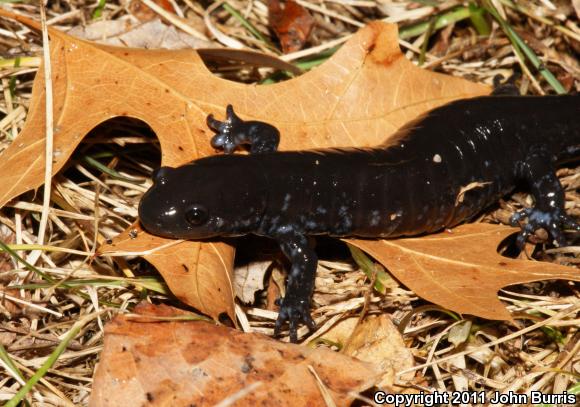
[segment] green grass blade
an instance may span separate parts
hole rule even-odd
[[[156,292],[162,294],[169,295],[170,291],[165,283],[159,277],[137,277],[139,278],[129,279],[124,278],[114,279],[97,278],[91,279],[70,279],[61,285],[67,288],[72,288],[88,286],[99,287],[127,287],[132,286]],[[11,285],[9,288],[30,290],[48,288],[53,286],[52,284],[44,283],[27,283],[29,284]]]
[[[436,7],[440,5],[440,2],[437,0],[415,0],[414,2],[428,6]]]
[[[374,289],[378,292],[383,294],[386,292],[386,288],[389,282],[393,280],[392,278],[381,265],[373,261],[360,249],[352,245],[347,243],[349,249],[353,258],[357,264],[371,281],[376,272],[376,277],[374,285]]]
[[[257,29],[234,8],[226,2],[221,6],[227,11],[245,27],[253,36],[261,41],[269,47],[273,47],[269,40],[262,35]]]
[[[132,179],[124,176],[120,174],[116,171],[108,167],[100,162],[94,158],[90,156],[84,156],[83,161],[90,166],[108,175],[113,178],[124,181],[134,184],[140,184],[144,183],[144,181]]]
[[[100,18],[102,16],[102,12],[106,4],[106,0],[99,0],[99,1],[96,7],[93,12],[92,17],[94,19]]]
[[[92,254],[85,252],[73,249],[69,249],[62,247],[46,245],[30,244],[11,244],[6,246],[15,251],[22,250],[41,250],[47,252],[54,252],[74,254],[79,255],[85,256],[89,256]],[[0,246],[0,252],[4,250]]]
[[[305,71],[313,68],[325,62],[340,49],[341,45],[338,45],[323,51],[313,56],[295,62],[296,66]]]
[[[5,68],[26,67],[38,67],[41,62],[41,58],[37,57],[26,57],[18,56],[14,58],[0,58],[0,68]]]
[[[15,75],[9,78],[9,88],[10,94],[14,99],[16,88],[17,76]],[[20,67],[21,62],[21,58],[17,56],[14,60],[14,64],[13,67],[16,68]]]
[[[487,37],[491,32],[491,28],[486,18],[486,9],[479,7],[474,3],[469,3],[470,19],[472,24],[475,28],[479,35]]]
[[[580,382],[577,382],[568,389],[567,392],[573,394],[577,395],[580,394]]]
[[[20,379],[25,380],[25,378],[15,364],[3,345],[0,342],[0,358],[14,373],[18,375]]]
[[[20,262],[24,265],[26,269],[40,276],[45,280],[51,283],[57,282],[51,277],[30,264],[18,255],[18,254],[2,241],[0,239],[0,249],[5,252],[9,254],[15,261]]]
[[[531,18],[541,22],[546,25],[548,25],[559,31],[565,35],[577,41],[580,41],[580,35],[577,33],[561,25],[556,23],[548,18],[542,16],[534,12],[526,7],[522,4],[516,4],[509,0],[499,0],[500,3]]]
[[[484,0],[484,3],[488,11],[498,22],[506,35],[512,44],[515,50],[527,58],[535,69],[543,76],[551,87],[559,94],[565,94],[567,93],[565,89],[562,85],[550,71],[546,67],[533,51],[521,38],[502,17],[491,3],[489,0]]]
[[[74,324],[70,331],[51,354],[48,358],[36,372],[16,394],[12,399],[8,401],[5,407],[16,407],[18,404],[46,374],[64,351],[68,345],[80,331],[86,323],[95,318],[95,313],[86,316]]]
[[[425,63],[426,55],[429,42],[430,39],[434,31],[434,29],[438,19],[438,17],[436,17],[431,19],[428,26],[422,43],[418,60],[418,65],[421,66]]]
[[[456,22],[470,18],[471,13],[468,7],[458,7],[436,16],[436,21],[434,29],[436,31]],[[424,22],[401,28],[399,31],[399,38],[404,40],[416,37],[426,32],[428,29],[430,22]]]

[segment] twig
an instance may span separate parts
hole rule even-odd
[[[176,15],[172,14],[153,2],[152,0],[141,0],[145,5],[178,28],[187,33],[200,40],[208,41],[208,38],[203,34],[196,30]]]
[[[40,222],[37,240],[38,245],[44,245],[45,234],[48,221],[51,191],[53,152],[53,96],[52,75],[49,39],[46,20],[46,11],[43,1],[41,0],[40,5],[43,46],[43,55],[45,86],[45,113],[46,117],[45,122],[45,166],[43,206]],[[41,255],[42,251],[34,251],[29,256],[27,260],[33,266]]]
[[[503,343],[529,332],[546,325],[548,325],[554,321],[561,319],[573,313],[578,312],[578,306],[575,305],[571,305],[550,318],[544,320],[533,325],[511,334],[485,344],[477,348],[471,349],[447,356],[430,362],[415,366],[411,368],[400,371],[396,374],[399,376],[409,372],[419,370],[429,366],[432,366],[452,359],[456,357],[467,355],[476,351],[481,348],[489,348],[498,344]]]

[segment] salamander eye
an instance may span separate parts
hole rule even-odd
[[[185,216],[187,222],[194,226],[198,226],[203,224],[207,221],[208,217],[208,212],[203,206],[199,205],[193,205],[186,211]]]

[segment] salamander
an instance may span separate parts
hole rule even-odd
[[[334,148],[297,151],[277,151],[280,135],[275,127],[262,121],[242,121],[228,105],[224,122],[208,115],[207,124],[216,134],[210,143],[228,154],[202,158],[176,168],[162,167],[153,172],[153,185],[142,198],[139,208],[139,217],[144,229],[153,234],[171,238],[198,239],[255,234],[275,239],[291,263],[285,297],[278,299],[279,315],[274,328],[277,335],[288,321],[291,341],[297,341],[297,326],[302,323],[314,329],[310,308],[317,262],[316,252],[308,245],[307,236],[321,234],[339,237],[386,238],[426,234],[455,226],[473,217],[523,182],[530,188],[536,204],[515,214],[511,223],[523,225],[516,241],[520,247],[535,230],[543,227],[560,246],[565,244],[563,229],[580,230],[580,226],[564,211],[564,191],[554,171],[557,164],[580,157],[580,95],[525,96],[493,95],[455,101],[432,110],[402,127],[383,144],[372,148]],[[245,143],[249,146],[250,154],[229,154]]]

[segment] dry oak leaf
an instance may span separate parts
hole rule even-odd
[[[497,320],[512,320],[509,312],[497,297],[498,290],[508,285],[535,281],[560,279],[580,281],[580,274],[576,268],[563,266],[551,263],[507,258],[497,253],[498,246],[505,238],[520,230],[516,228],[480,223],[462,225],[456,228],[420,238],[407,238],[377,241],[352,239],[347,241],[371,255],[386,267],[400,281],[422,298],[458,313],[475,315],[483,318]]]
[[[128,316],[119,315],[106,326],[104,348],[94,375],[93,386],[90,402],[90,407],[147,405],[162,406],[213,406],[231,397],[234,405],[325,406],[317,380],[310,368],[314,371],[337,405],[349,405],[355,394],[374,385],[380,376],[377,366],[325,349],[314,349],[273,340],[261,334],[246,333],[204,322],[157,322],[150,318],[133,320]],[[136,311],[146,315],[165,317],[183,314],[166,306],[158,307],[149,305]]]
[[[397,378],[396,373],[407,370],[414,366],[414,358],[411,350],[405,346],[402,335],[387,315],[381,314],[379,315],[367,315],[361,321],[359,317],[350,317],[339,321],[322,336],[323,339],[343,345],[341,353],[354,357],[359,360],[370,362],[378,365],[382,373],[382,377],[377,386],[383,389],[392,389],[396,379],[398,383],[406,383],[411,381],[415,375],[412,370]],[[401,387],[397,387],[397,391],[403,391]]]
[[[314,19],[306,9],[293,0],[286,0],[282,6],[281,0],[268,0],[268,10],[269,24],[276,34],[280,42],[282,49],[285,54],[297,51],[303,48],[310,35],[315,23]]]
[[[405,123],[426,111],[455,99],[471,97],[489,93],[488,87],[457,78],[422,70],[406,59],[398,47],[397,26],[376,22],[362,29],[328,61],[319,67],[295,79],[273,85],[259,86],[231,82],[211,75],[195,50],[144,50],[112,47],[80,40],[49,28],[54,94],[54,172],[59,171],[84,136],[98,124],[118,116],[128,116],[140,119],[149,125],[160,140],[163,165],[176,166],[196,158],[215,153],[209,143],[212,133],[205,125],[205,117],[212,112],[219,118],[225,116],[225,106],[231,102],[241,118],[266,121],[279,128],[282,135],[280,148],[285,150],[339,146],[369,146],[379,144]],[[153,262],[174,294],[184,302],[215,318],[224,311],[234,319],[234,301],[231,281],[233,248],[223,243],[180,242],[176,245],[143,232],[132,233],[128,231],[100,249],[100,253],[111,254],[118,252],[155,253],[159,261]],[[0,170],[5,176],[0,188],[0,207],[15,196],[42,185],[44,170],[44,79],[41,68],[34,81],[30,110],[22,132],[0,157]],[[38,30],[39,23],[0,9],[0,15],[15,19]],[[200,288],[200,284],[212,285],[213,292]],[[199,259],[210,259],[208,264],[200,266]]]
[[[113,256],[118,256],[139,254],[159,271],[173,294],[185,303],[216,319],[220,313],[225,312],[233,319],[234,311],[233,276],[234,250],[229,246],[223,243],[200,243],[163,238],[146,233],[137,221],[131,227],[113,239],[112,243],[104,245],[98,250],[100,254],[109,254]]]

